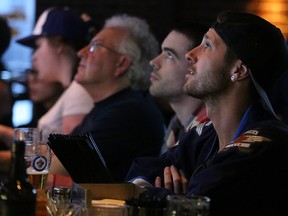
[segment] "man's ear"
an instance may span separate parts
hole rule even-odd
[[[237,61],[233,67],[231,73],[231,77],[234,77],[234,81],[239,80],[245,79],[245,78],[249,77],[249,69],[241,60],[237,60]]]
[[[115,74],[116,76],[120,76],[125,73],[126,73],[126,72],[132,63],[132,60],[130,56],[126,55],[122,55],[119,59],[119,61],[118,61],[116,66],[117,68]]]
[[[250,76],[249,70],[250,71],[248,67],[243,63],[240,65],[239,79],[241,79],[239,80],[244,79]]]

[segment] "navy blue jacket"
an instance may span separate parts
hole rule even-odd
[[[287,211],[288,195],[288,130],[287,126],[263,110],[259,103],[255,103],[245,114],[232,142],[227,144],[225,148],[212,156],[196,169],[190,179],[188,191],[188,195],[194,194],[210,196],[211,200],[211,216],[218,215],[240,215],[282,215],[282,212]]]
[[[102,101],[94,104],[95,106],[90,113],[86,116],[81,125],[75,128],[72,134],[80,134],[90,132],[99,148],[114,180],[117,181],[124,181],[124,179],[134,158],[142,156],[158,156],[164,139],[164,127],[165,123],[162,114],[154,102],[152,97],[146,92],[135,91],[129,88],[127,88],[117,93]]]
[[[180,139],[177,145],[167,151],[159,157],[139,157],[134,160],[126,177],[126,181],[132,181],[137,178],[143,179],[153,185],[155,180],[156,176],[160,176],[163,181],[163,171],[166,166],[173,165],[182,170],[188,180],[192,174],[194,169],[198,167],[199,163],[207,158],[216,151],[218,150],[218,143],[214,144],[216,133],[211,122],[200,123],[195,129],[191,129],[184,134]]]
[[[189,182],[187,195],[204,195],[211,198],[211,216],[264,215],[281,215],[280,212],[287,211],[288,195],[288,129],[286,125],[272,116],[262,108],[261,104],[257,102],[250,107],[246,112],[232,141],[227,144],[225,148],[218,152],[216,146],[219,144],[217,135],[213,129],[213,125],[207,126],[206,130],[210,135],[190,143],[191,150],[189,150],[189,141],[186,147],[179,142],[177,153],[178,160],[176,167],[183,169],[187,168],[192,170],[185,170],[185,174],[188,176]],[[164,199],[164,192],[158,188],[148,188],[150,194],[145,196],[157,200]],[[197,133],[197,127],[190,132],[190,138],[193,138],[193,134]],[[166,190],[167,195],[172,193]]]

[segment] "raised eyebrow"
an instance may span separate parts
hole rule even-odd
[[[179,58],[179,57],[176,51],[172,48],[167,47],[163,47],[163,51],[168,52],[174,53],[173,54],[174,56],[178,58]]]
[[[210,39],[208,35],[206,33],[203,37],[203,39],[209,40]]]
[[[203,41],[204,39],[209,41],[209,43],[215,43],[215,36],[214,35],[210,35],[210,36],[206,33],[203,37]]]
[[[90,43],[102,43],[102,41],[98,39],[90,41]]]

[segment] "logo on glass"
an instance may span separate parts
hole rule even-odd
[[[37,156],[33,161],[32,167],[37,171],[42,171],[46,168],[47,164],[47,160],[46,157],[42,156]]]

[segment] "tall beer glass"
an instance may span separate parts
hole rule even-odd
[[[26,171],[29,178],[30,183],[34,186],[35,189],[45,189],[46,185],[47,178],[49,173],[49,169],[51,160],[51,151],[49,147],[46,143],[42,141],[42,134],[40,130],[36,128],[14,128],[14,139],[24,141],[26,145],[25,149],[25,153],[24,158],[25,156],[26,166],[27,170]]]

